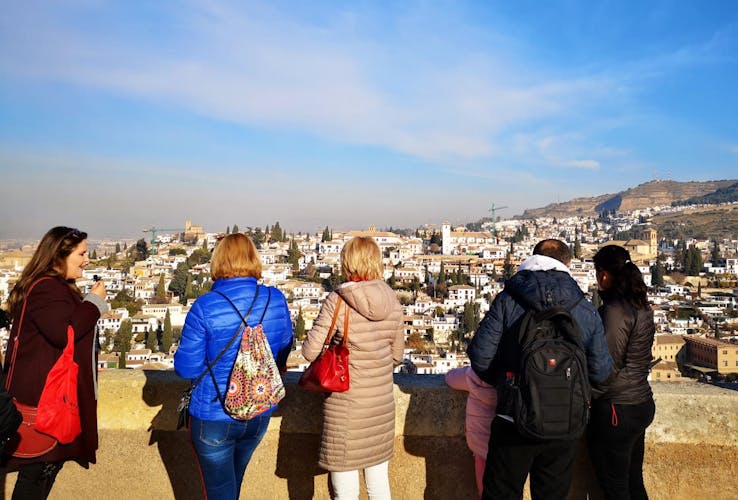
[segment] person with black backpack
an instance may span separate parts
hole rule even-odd
[[[578,442],[587,427],[591,398],[590,384],[604,384],[611,376],[612,360],[608,351],[602,323],[594,307],[584,296],[568,269],[572,254],[567,245],[559,240],[547,239],[536,244],[532,256],[524,261],[515,275],[506,282],[504,291],[497,295],[470,343],[468,350],[472,368],[481,379],[498,387],[497,417],[493,420],[484,479],[483,499],[514,500],[521,498],[526,478],[530,472],[531,499],[566,499],[571,479],[571,471]]]

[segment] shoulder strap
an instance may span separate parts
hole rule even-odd
[[[323,344],[323,346],[328,345],[334,332],[334,330],[342,301],[341,295],[338,295],[336,306],[333,314],[332,321]]]
[[[48,276],[46,276],[38,279],[31,284],[26,292],[21,311],[15,337],[13,339],[14,347],[12,356],[10,362],[10,366],[7,377],[5,381],[5,387],[9,390],[13,377],[17,353],[19,349],[19,339],[22,329],[23,320],[29,296],[34,287],[40,282],[52,278]]]

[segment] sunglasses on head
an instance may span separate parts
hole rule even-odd
[[[79,229],[75,228],[73,228],[69,230],[69,231],[66,235],[66,237],[72,236],[77,237],[81,237],[82,233]]]

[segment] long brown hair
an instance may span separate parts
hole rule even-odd
[[[65,280],[66,272],[66,259],[79,244],[87,238],[87,233],[82,232],[77,229],[63,226],[59,226],[51,229],[44,235],[29,262],[21,273],[20,279],[16,283],[8,298],[8,310],[12,317],[19,309],[26,297],[26,292],[33,282],[39,278],[46,276],[58,276]],[[76,294],[80,293],[73,280],[66,280],[70,287]]]

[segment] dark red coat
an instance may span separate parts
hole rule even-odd
[[[98,447],[97,424],[97,403],[95,396],[96,358],[94,328],[101,313],[93,303],[82,300],[61,278],[53,277],[41,281],[33,288],[27,299],[27,304],[21,332],[18,338],[18,350],[9,391],[19,401],[26,404],[37,406],[48,373],[59,357],[67,341],[67,326],[71,323],[75,332],[75,343],[74,360],[79,364],[78,395],[82,433],[72,443],[65,445],[58,444],[49,452],[39,457],[28,459],[11,458],[8,467],[38,462],[50,462],[74,460],[84,467],[96,461],[95,453]],[[15,341],[18,331],[20,311],[15,315],[5,358],[4,374],[6,379],[16,345]]]

